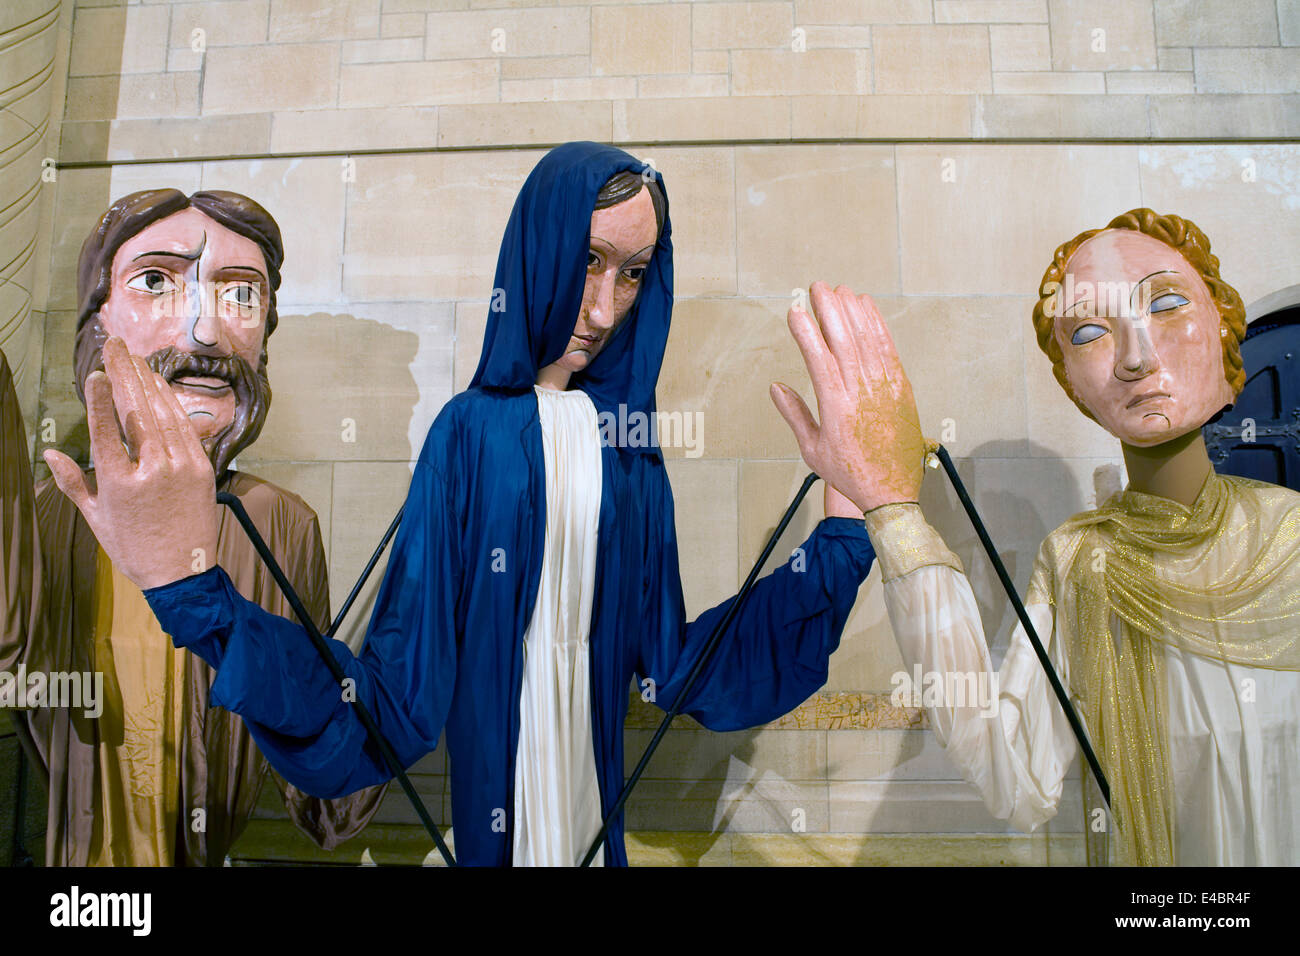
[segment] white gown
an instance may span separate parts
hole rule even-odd
[[[1171,774],[1174,796],[1176,862],[1180,865],[1300,865],[1300,673],[1214,661],[1164,644]],[[982,716],[979,707],[934,706],[926,709],[936,737],[994,816],[1027,833],[1056,814],[1064,779],[1078,748],[1058,701],[1022,627],[1018,625],[995,683],[1000,698],[996,718]],[[966,575],[944,564],[926,564],[891,579],[882,554],[885,603],[908,673],[919,664],[922,673],[991,675],[993,669],[977,606]],[[1068,670],[1055,630],[1053,607],[1037,603],[1026,608],[1068,692]],[[913,526],[904,539],[916,541],[921,533]],[[924,523],[919,507],[909,521]],[[880,553],[891,545],[876,542]]]
[[[588,640],[593,599],[602,479],[601,453],[596,411],[582,390],[557,391],[536,386],[545,466],[546,500],[545,544],[535,608],[524,641],[524,671],[520,702],[520,728],[516,755],[513,860],[515,866],[571,866],[579,864],[599,830],[602,817],[593,741]],[[592,862],[603,864],[603,847]]]

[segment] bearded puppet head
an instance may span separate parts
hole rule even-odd
[[[84,403],[84,382],[93,371],[103,368],[102,348],[109,335],[122,338],[132,354],[145,357],[150,367],[168,382],[202,442],[218,477],[259,435],[270,406],[266,343],[277,322],[276,298],[284,252],[279,227],[268,211],[246,196],[226,191],[200,191],[188,197],[176,189],[137,191],[118,200],[106,211],[82,246],[78,268],[78,310],[73,369],[78,395]]]

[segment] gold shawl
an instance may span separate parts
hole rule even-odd
[[[1046,575],[1036,575],[1028,600],[1055,606],[1057,631],[1069,666],[1068,682],[1110,785],[1120,862],[1139,865],[1172,865],[1175,860],[1173,804],[1167,740],[1162,643],[1210,659],[1263,668],[1300,670],[1300,495],[1285,488],[1212,472],[1191,508],[1171,500],[1126,489],[1098,509],[1070,519],[1045,540],[1040,557]]]

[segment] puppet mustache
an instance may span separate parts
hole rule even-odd
[[[235,355],[215,356],[189,352],[169,345],[154,352],[147,358],[147,364],[158,374],[170,383],[181,377],[190,376],[220,378],[235,386],[251,381],[255,374],[252,368],[242,357]]]

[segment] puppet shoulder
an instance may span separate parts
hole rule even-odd
[[[1229,475],[1218,475],[1219,478],[1231,486],[1236,493],[1247,496],[1259,505],[1266,519],[1270,520],[1288,517],[1294,518],[1300,511],[1300,493],[1287,487],[1247,478]]]
[[[531,422],[537,419],[536,397],[530,392],[508,392],[494,389],[472,388],[456,394],[440,410],[429,430],[419,460],[420,464],[432,466],[441,472],[446,469],[447,463],[461,460],[478,461],[497,444],[503,444],[507,450],[517,451],[519,433]]]
[[[493,421],[498,415],[516,415],[526,411],[536,412],[537,400],[531,389],[526,391],[493,389],[477,387],[467,389],[456,394],[443,406],[435,420],[434,427],[472,428]]]
[[[1061,587],[1067,578],[1079,554],[1080,546],[1084,538],[1086,528],[1091,522],[1087,519],[1096,514],[1095,510],[1082,512],[1073,516],[1048,534],[1041,544],[1036,555],[1026,604],[1055,604]]]
[[[272,529],[272,536],[292,540],[319,535],[317,513],[298,495],[254,474],[240,471],[230,471],[224,481],[223,490],[236,494],[257,526],[264,529]]]

